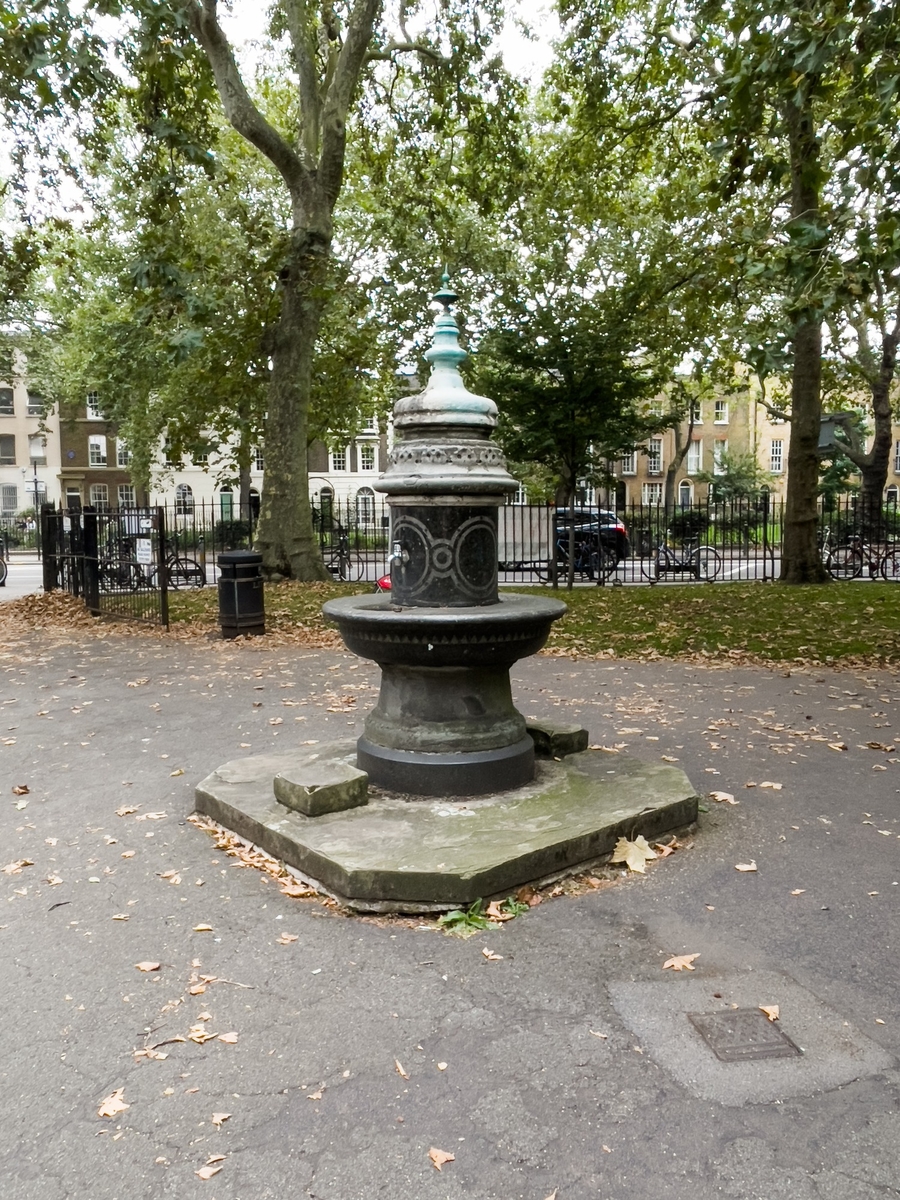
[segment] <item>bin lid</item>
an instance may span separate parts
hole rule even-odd
[[[263,557],[260,552],[245,550],[236,550],[234,551],[226,551],[219,554],[217,560],[220,565],[240,564],[245,565],[261,564]]]

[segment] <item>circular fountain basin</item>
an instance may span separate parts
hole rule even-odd
[[[546,642],[552,623],[566,613],[566,604],[556,599],[518,594],[503,594],[498,603],[476,607],[438,608],[415,607],[397,608],[389,595],[371,594],[329,600],[323,607],[324,616],[338,624],[343,639],[350,650],[362,657],[384,664],[437,667],[473,667],[510,666],[520,659],[536,653]]]

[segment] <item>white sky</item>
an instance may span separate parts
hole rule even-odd
[[[552,61],[551,41],[559,36],[559,23],[548,0],[510,0],[511,17],[507,22],[500,40],[500,44],[506,66],[519,77],[536,84]],[[221,4],[219,11],[220,21],[243,63],[249,65],[254,59],[254,43],[264,39],[267,7],[256,0],[233,0],[229,5]],[[525,37],[518,26],[517,19],[527,24],[536,33],[535,41]]]

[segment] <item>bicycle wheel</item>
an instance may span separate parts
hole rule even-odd
[[[205,587],[207,582],[205,572],[201,565],[191,558],[174,558],[167,561],[168,586],[176,590],[191,588],[200,588]]]
[[[712,582],[720,572],[722,565],[721,558],[717,551],[712,547],[704,545],[697,548],[691,556],[694,573],[697,579]]]
[[[135,563],[124,561],[115,561],[101,564],[99,571],[99,583],[101,590],[108,592],[136,591],[139,587],[141,582],[141,572]]]
[[[890,550],[886,552],[881,561],[879,569],[882,576],[886,581],[893,582],[900,582],[900,551],[896,550]]]
[[[5,586],[8,570],[6,562],[0,557],[0,586]]]
[[[602,583],[615,571],[618,564],[618,557],[615,552],[601,543],[591,552],[589,577],[594,578],[598,584]]]
[[[345,568],[346,574],[342,574],[342,577],[350,581],[356,582],[362,579],[365,573],[365,560],[358,556],[348,555],[345,559]]]
[[[853,546],[840,546],[831,551],[826,561],[826,568],[831,576],[837,580],[846,580],[859,577],[862,573],[864,564],[861,552]]]
[[[667,551],[663,546],[651,551],[647,557],[642,557],[640,567],[641,575],[652,583],[658,582],[661,573],[666,570],[668,563]]]

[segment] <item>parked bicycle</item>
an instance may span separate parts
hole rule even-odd
[[[334,579],[344,581],[357,581],[362,578],[366,563],[358,556],[351,554],[349,539],[346,531],[342,527],[338,527],[336,540],[329,546],[322,546],[323,557],[325,565]]]
[[[572,575],[601,583],[614,572],[619,562],[619,557],[615,549],[604,541],[595,530],[586,531],[575,528]],[[555,577],[558,582],[568,579],[570,558],[569,529],[561,528],[558,532],[555,548],[555,563],[542,563],[536,569],[537,578],[542,582],[550,582]]]
[[[900,582],[900,548],[895,543],[884,544],[868,543],[860,534],[851,534],[846,542],[839,545],[834,544],[830,527],[826,527],[820,540],[824,565],[833,579],[840,580],[859,578],[867,567],[870,579],[880,574],[886,581]]]
[[[108,592],[136,591],[157,588],[160,584],[158,564],[142,564],[137,560],[134,542],[130,537],[108,542],[103,556],[99,562],[99,581],[101,590]],[[175,590],[205,587],[207,582],[206,572],[199,562],[181,553],[174,542],[167,538],[165,561],[167,586]]]
[[[712,582],[722,569],[722,560],[715,548],[706,544],[700,544],[699,539],[693,538],[684,541],[680,547],[672,547],[668,541],[658,544],[648,557],[641,559],[641,573],[652,582],[658,582],[661,577],[667,574],[692,574],[697,580]]]

